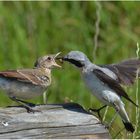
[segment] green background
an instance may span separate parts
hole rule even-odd
[[[102,64],[115,63],[128,58],[136,57],[137,41],[139,44],[140,30],[140,2],[74,2],[32,2],[28,1],[26,2],[0,2],[0,70],[24,68],[32,68],[36,59],[41,56],[52,53],[62,52],[62,54],[65,54],[72,50],[79,50],[84,52],[90,59],[92,61],[97,64]],[[80,104],[87,109],[90,107],[99,108],[102,104],[92,96],[85,86],[80,77],[80,73],[75,68],[68,64],[63,64],[63,69],[53,69],[52,76],[53,81],[47,93],[47,103],[54,103],[75,102]],[[123,100],[126,105],[126,109],[133,124],[136,125],[136,119],[135,106],[125,100]],[[119,117],[117,117],[112,126],[110,132],[113,137],[124,127]],[[124,129],[116,138],[140,138],[140,127],[137,125],[138,131],[133,135],[127,133]],[[2,92],[0,92],[0,106],[4,107],[8,105],[16,105]],[[135,85],[129,88],[125,88],[130,96],[135,102],[140,100],[140,93],[138,99],[136,99],[136,90],[139,86]],[[96,53],[94,51],[95,44],[94,37],[97,31],[95,24],[97,21],[97,13],[99,13],[98,19],[100,19],[99,27],[98,46]],[[113,117],[114,111],[113,109],[109,108],[105,121],[107,123]],[[43,103],[43,97],[40,97],[31,101],[38,103]],[[96,55],[96,59],[92,59],[95,57],[94,54]],[[102,110],[102,115],[105,113]]]

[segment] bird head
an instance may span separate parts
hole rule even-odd
[[[81,68],[85,66],[89,61],[89,60],[85,54],[79,51],[72,51],[70,52],[66,55],[63,57],[62,56],[62,60],[67,61],[72,64],[79,68]]]
[[[51,69],[55,67],[60,67],[58,68],[62,67],[55,62],[56,57],[60,54],[60,52],[56,54],[52,54],[48,55],[38,58],[34,65],[34,67],[39,68],[46,68]]]

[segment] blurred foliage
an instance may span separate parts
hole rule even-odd
[[[98,10],[95,2],[77,2],[73,1],[69,2],[48,2],[43,1],[33,2],[29,1],[23,2],[14,1],[12,2],[0,2],[0,70],[23,68],[32,68],[35,61],[38,57],[47,54],[61,52],[65,54],[72,50],[79,50],[84,52],[92,60],[97,64],[105,64],[118,62],[123,59],[134,57],[136,57],[136,43],[139,42],[140,30],[140,8],[139,2],[127,2],[123,1],[119,2],[100,2],[101,9],[100,12],[100,31],[98,39],[98,43],[97,56],[95,62],[93,59],[94,41],[94,37],[96,30],[95,26],[96,18],[96,10]],[[79,72],[69,64],[64,64],[62,69],[56,69],[52,71],[53,82],[47,93],[48,95],[48,103],[60,103],[72,101],[80,104],[86,108],[92,107],[97,108],[103,105],[91,95],[84,85],[83,81],[81,80]],[[113,124],[111,131],[112,137],[116,135],[119,130],[124,127],[123,125],[119,117],[118,117]],[[127,102],[124,100],[130,119],[135,125],[135,108],[132,104]],[[15,103],[10,100],[2,91],[0,94],[0,106],[14,105]],[[135,100],[136,84],[132,87],[127,89],[128,93],[134,101]],[[124,130],[116,138],[131,138],[133,137]],[[114,111],[110,108],[105,121],[108,121],[112,118]],[[42,103],[43,99],[40,97],[33,100],[33,102]],[[133,138],[138,138],[140,134],[140,127]],[[138,99],[140,102],[140,94]]]

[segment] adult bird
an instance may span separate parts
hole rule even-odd
[[[62,67],[55,62],[55,58],[61,53],[56,53],[58,54],[48,55],[44,56],[37,59],[37,61],[36,61],[33,69],[22,69],[14,70],[0,71],[0,90],[2,90],[6,92],[10,99],[11,99],[19,103],[28,110],[26,111],[29,112],[34,112],[39,110],[34,110],[30,107],[34,106],[34,104],[24,101],[25,100],[34,98],[34,97],[42,95],[47,89],[50,86],[51,82],[51,72],[52,68],[57,67]]]
[[[119,64],[101,65],[96,65],[91,62],[84,53],[83,53],[79,51],[72,51],[65,55],[62,59],[62,60],[67,61],[77,67],[81,72],[83,78],[87,86],[91,91],[93,95],[97,97],[100,101],[106,105],[111,106],[117,111],[121,118],[125,127],[128,131],[134,132],[134,128],[130,121],[126,111],[124,107],[124,103],[122,102],[121,97],[123,97],[129,101],[136,106],[137,106],[129,97],[121,85],[129,85],[133,84],[136,77],[137,71],[139,67],[140,69],[140,59],[132,59],[121,62]],[[138,75],[140,78],[140,73]]]

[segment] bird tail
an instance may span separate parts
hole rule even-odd
[[[119,108],[118,114],[119,112],[119,114],[122,119],[124,125],[127,131],[129,131],[133,133],[135,130],[131,122],[130,121],[126,111],[124,107],[124,105],[122,102]]]
[[[135,130],[133,126],[130,122],[124,122],[123,120],[123,123],[127,131],[129,131],[133,133]]]

